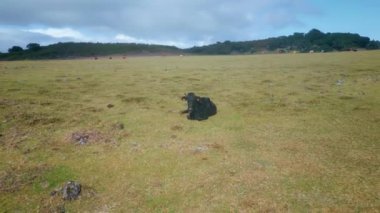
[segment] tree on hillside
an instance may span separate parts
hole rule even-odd
[[[33,51],[37,51],[41,49],[41,48],[40,44],[36,43],[29,43],[26,47],[28,48],[26,49]]]
[[[373,41],[370,41],[366,47],[366,48],[370,50],[379,49],[380,47],[380,41],[376,41],[372,40]]]
[[[310,42],[314,42],[320,40],[322,40],[324,38],[325,34],[320,31],[316,29],[313,29],[309,31],[305,36],[305,38],[309,40]]]
[[[23,50],[23,48],[19,46],[14,46],[8,49],[8,53],[13,53],[22,52]]]

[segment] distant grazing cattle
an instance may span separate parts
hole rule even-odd
[[[191,92],[181,98],[182,100],[186,100],[188,105],[187,109],[182,111],[181,113],[183,114],[187,113],[187,118],[190,120],[204,120],[208,119],[208,117],[216,114],[217,113],[217,109],[215,104],[207,97],[200,97],[195,95],[195,94]]]

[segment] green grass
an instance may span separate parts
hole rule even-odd
[[[141,57],[123,59],[0,62],[0,209],[7,211],[52,211],[62,206],[68,211],[77,212],[89,211],[194,212],[308,211],[373,212],[379,211],[380,168],[380,51],[350,53],[299,54],[237,56]],[[210,96],[218,108],[218,114],[205,121],[190,121],[178,113],[187,106],[179,97],[190,90],[202,96]],[[73,179],[81,182],[84,188],[81,199],[69,202],[56,201],[49,195],[52,190]],[[72,133],[91,133],[89,144],[81,146],[74,143]],[[124,129],[116,128],[119,123],[124,124]]]
[[[41,175],[38,180],[34,182],[34,190],[37,192],[45,192],[45,189],[48,189],[52,191],[56,188],[60,188],[61,185],[69,180],[74,180],[76,179],[75,175],[71,172],[69,167],[64,166],[57,166],[53,168],[48,170]]]

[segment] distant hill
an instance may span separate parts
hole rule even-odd
[[[293,35],[250,41],[239,41],[235,42],[231,41],[219,42],[209,45],[185,49],[181,49],[174,46],[156,45],[128,43],[76,43],[72,42],[60,43],[44,46],[34,43],[29,44],[25,50],[21,47],[15,46],[9,49],[9,53],[0,54],[0,60],[48,59],[63,59],[87,57],[95,57],[111,55],[162,55],[185,54],[208,55],[250,54],[272,52],[284,53],[289,52],[319,52],[342,51],[364,49],[380,49],[380,41],[369,40],[370,38],[351,33],[324,33],[316,29],[312,29],[307,33],[294,33]]]
[[[371,41],[370,38],[361,36],[359,34],[345,33],[324,33],[316,29],[313,29],[307,33],[295,33],[292,35],[253,41],[231,42],[231,41],[220,42],[202,47],[194,47],[186,50],[186,52],[194,54],[239,54],[248,54],[264,52],[278,52],[282,53],[289,52],[308,52],[312,51],[317,52],[344,51],[362,49],[380,49],[380,41]]]
[[[91,57],[95,57],[113,55],[148,55],[171,54],[178,54],[182,53],[182,50],[178,48],[173,46],[157,45],[141,44],[129,43],[82,43],[67,42],[65,43],[59,43],[46,46],[37,46],[37,48],[31,48],[24,50],[12,47],[11,53],[1,54],[0,59],[7,60],[39,59],[67,59],[74,58]]]

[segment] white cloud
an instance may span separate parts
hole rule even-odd
[[[76,41],[91,41],[95,38],[105,39],[112,43],[112,39],[125,42],[154,43],[182,46],[188,46],[209,43],[208,38],[212,38],[212,42],[227,40],[245,40],[254,39],[249,35],[264,34],[277,30],[299,25],[302,21],[300,15],[309,14],[311,10],[310,2],[306,0],[240,0],[236,1],[226,0],[143,0],[136,1],[130,0],[115,0],[111,1],[97,0],[85,0],[81,1],[73,0],[58,1],[38,0],[25,0],[21,1],[7,0],[2,0],[2,7],[0,7],[0,25],[11,25],[24,27],[36,25],[44,26],[48,28],[37,27],[32,29],[28,32],[40,33],[56,38],[71,38]]]
[[[118,34],[115,36],[115,40],[117,41],[131,43],[146,43],[146,41],[144,40],[139,39],[126,35],[122,34]]]
[[[191,45],[187,42],[179,41],[161,40],[143,39],[136,38],[128,35],[122,34],[117,34],[114,38],[114,39],[116,42],[135,43],[153,44],[157,44],[173,46],[180,47],[188,47]]]
[[[62,40],[63,39],[54,38],[50,36],[44,34],[31,32],[23,30],[24,29],[15,29],[11,27],[7,26],[0,26],[0,52],[7,52],[8,48],[12,47],[13,46],[20,46],[24,48],[25,48],[28,43],[39,43],[43,45],[45,45],[58,42]]]
[[[44,29],[40,28],[41,29],[30,29],[26,30],[27,32],[38,33],[50,36],[54,38],[70,38],[76,40],[86,40],[86,38],[81,32],[74,30],[70,28],[48,28]]]

